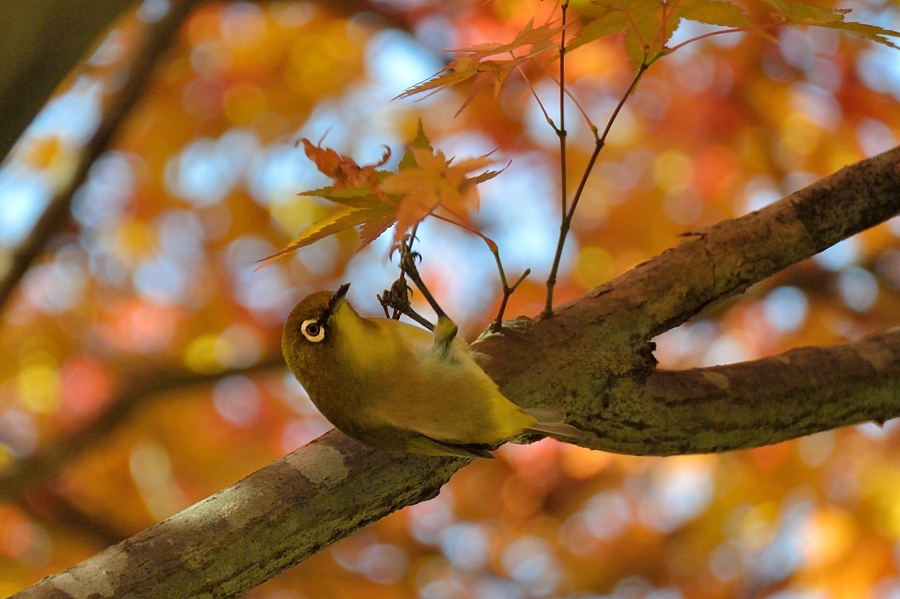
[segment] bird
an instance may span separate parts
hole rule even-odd
[[[457,325],[433,302],[439,318],[433,332],[395,319],[361,317],[346,299],[349,282],[335,291],[315,291],[299,301],[289,314],[283,331],[282,350],[287,364],[320,412],[339,430],[371,447],[427,455],[445,455],[469,458],[492,458],[491,450],[526,433],[534,433],[572,442],[582,438],[581,431],[565,422],[565,412],[554,409],[523,409],[504,397],[492,379],[474,361],[465,342],[457,336]]]

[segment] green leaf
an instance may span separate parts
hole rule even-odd
[[[342,189],[336,189],[333,187],[330,186],[301,192],[299,195],[312,196],[320,197],[345,206],[360,208],[370,207],[374,204],[382,201],[372,192],[370,186],[360,186]],[[385,176],[393,174],[388,171],[378,171],[379,179],[383,179]]]
[[[754,24],[741,7],[724,0],[681,0],[677,6],[677,12],[682,18],[712,25],[733,28],[743,28]]]
[[[568,46],[569,51],[599,38],[625,30],[625,47],[631,61],[636,65],[642,62],[646,53],[652,55],[660,53],[679,24],[681,19],[677,3],[673,8],[670,4],[657,0],[595,0],[594,4],[599,7],[598,17],[587,24]]]
[[[463,106],[469,103],[477,92],[490,84],[494,83],[495,94],[499,93],[501,85],[518,65],[554,47],[553,37],[562,31],[562,27],[548,23],[536,28],[531,20],[514,38],[510,43],[484,43],[450,51],[462,54],[432,77],[402,92],[395,99],[403,98],[426,92],[433,93],[471,79],[476,79]],[[509,60],[488,60],[488,57],[500,54],[509,54]],[[530,48],[526,54],[516,56],[514,52],[526,46]]]
[[[420,148],[430,150],[433,154],[433,148],[424,131],[421,118],[419,118],[416,136],[399,162],[398,170],[400,171],[416,167],[416,162],[415,157],[409,148]]]
[[[368,208],[360,208],[352,207],[337,211],[315,222],[306,229],[295,239],[289,244],[277,252],[260,260],[260,265],[256,270],[262,269],[286,254],[309,245],[326,237],[354,227],[374,219],[382,219],[389,216],[393,219],[394,208],[387,205],[375,205]]]
[[[803,25],[823,27],[847,32],[895,48],[899,47],[887,37],[900,37],[900,33],[878,26],[843,20],[851,9],[828,9],[811,5],[794,0],[764,0],[778,11],[786,23],[796,25]]]

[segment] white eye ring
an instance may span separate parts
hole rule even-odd
[[[318,320],[312,319],[304,321],[301,325],[300,330],[304,337],[311,342],[316,343],[321,342],[325,336],[325,331],[324,326],[319,323]]]

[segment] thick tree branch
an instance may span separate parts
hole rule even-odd
[[[733,295],[783,268],[900,212],[900,148],[851,166],[757,213],[723,222],[559,310],[551,319],[519,319],[500,333],[487,335],[472,345],[478,360],[507,396],[525,406],[552,405],[568,409],[572,420],[588,432],[586,446],[650,455],[718,451],[762,445],[824,429],[872,419],[880,420],[900,415],[900,333],[895,328],[843,346],[795,350],[780,357],[743,364],[681,372],[656,372],[649,338],[685,320],[715,300]],[[142,597],[234,597],[341,538],[396,509],[433,496],[464,460],[403,456],[370,450],[334,431],[216,495],[58,575],[47,578],[14,598],[91,596]]]
[[[620,393],[606,403],[592,423],[591,431],[598,437],[594,447],[619,453],[638,455],[667,455],[721,452],[772,444],[822,431],[873,420],[880,423],[900,415],[900,331],[900,327],[874,334],[854,342],[832,347],[809,347],[792,350],[781,355],[750,362],[684,371],[657,371],[650,375],[636,396],[629,398]]]
[[[372,450],[334,431],[207,499],[60,574],[45,579],[13,597],[18,599],[84,597],[148,598],[235,597],[346,536],[400,508],[435,496],[441,485],[468,460],[453,458],[429,458]]]
[[[684,322],[715,301],[730,297],[782,270],[846,238],[886,220],[900,212],[900,147],[889,151],[847,167],[763,209],[740,218],[726,220],[698,233],[695,240],[684,242],[579,299],[557,309],[555,317],[522,322],[528,333],[512,332],[483,338],[475,347],[488,355],[486,370],[502,387],[505,395],[524,406],[555,405],[573,413],[576,424],[589,430],[607,404],[638,396],[644,380],[655,368],[650,338]],[[584,412],[592,401],[597,405]]]

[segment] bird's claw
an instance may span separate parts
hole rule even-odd
[[[400,265],[401,271],[407,274],[415,281],[419,278],[418,271],[416,265],[417,260],[421,263],[422,257],[420,253],[411,251],[405,244],[400,247]]]
[[[383,308],[386,318],[399,319],[400,315],[407,313],[411,308],[410,298],[414,291],[408,287],[405,277],[402,274],[391,286],[389,290],[384,290],[381,295],[376,296]],[[388,308],[394,312],[389,316]]]

